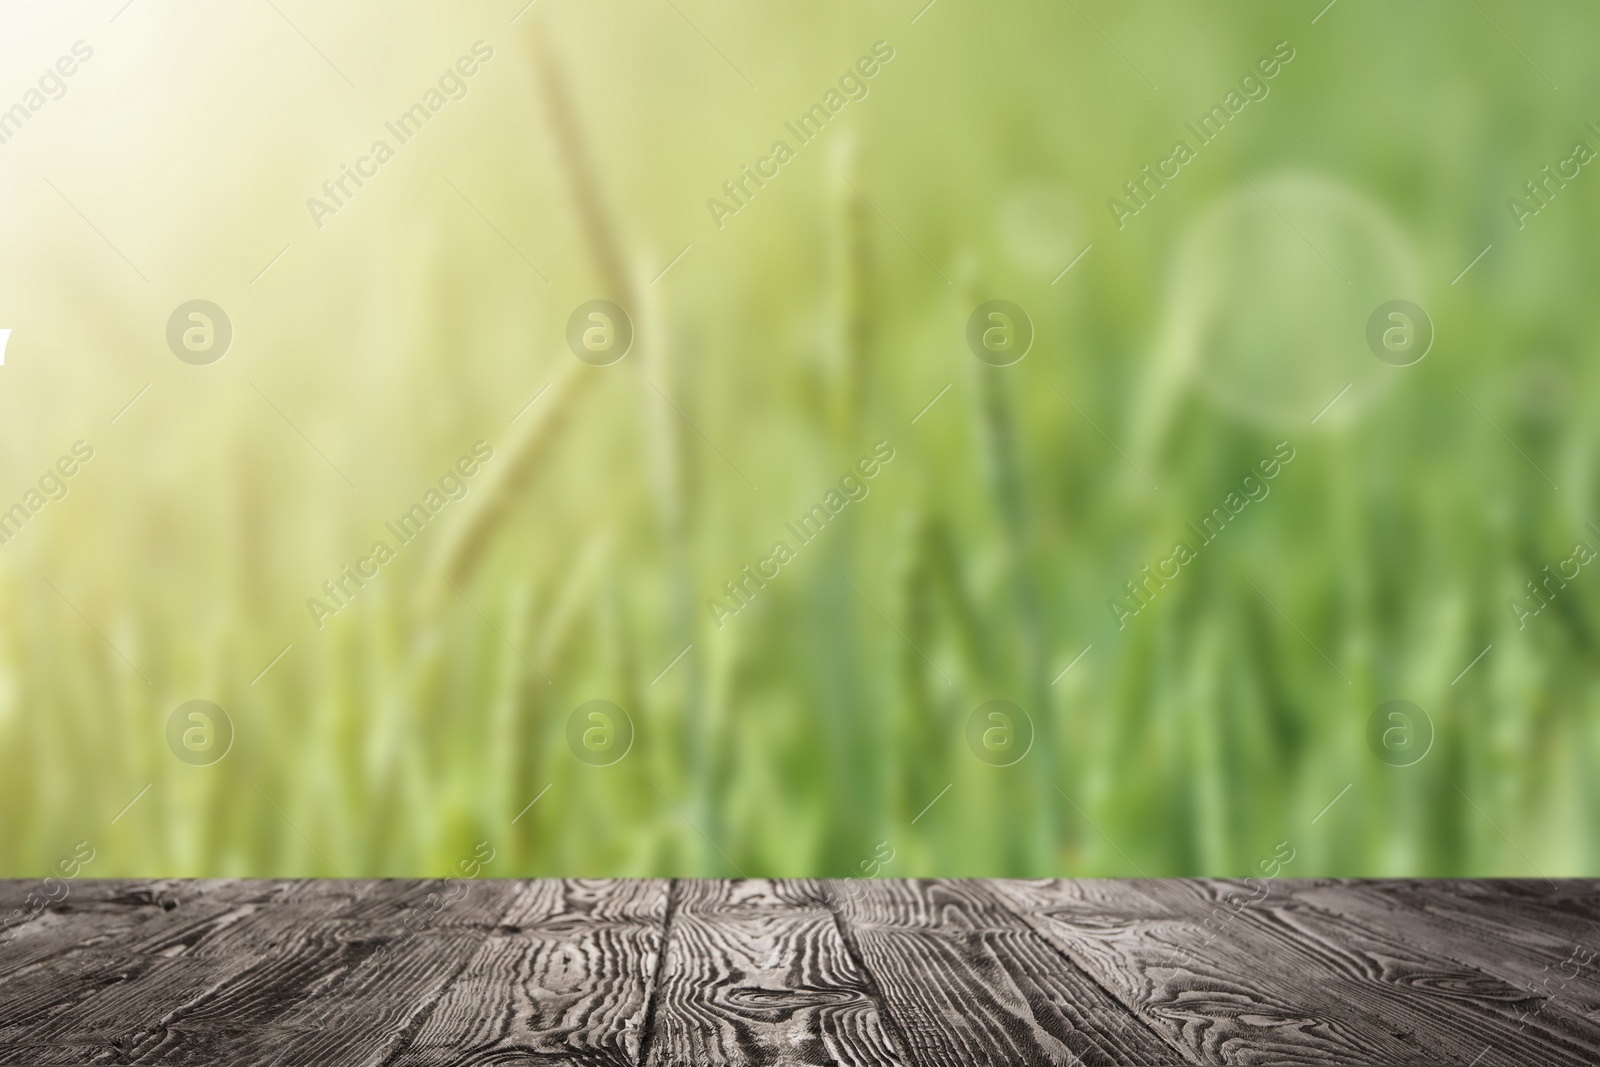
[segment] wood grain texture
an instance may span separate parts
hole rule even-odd
[[[844,924],[882,990],[889,1014],[917,1063],[944,1065],[1184,1063],[1181,1053],[1137,1019],[980,883],[955,881],[858,881],[833,884],[833,893]]]
[[[612,1067],[638,1063],[648,1004],[655,983],[670,890],[665,882],[548,881],[526,883],[522,894],[478,949],[446,996],[389,1062],[398,1067],[514,1063],[555,1063]]]
[[[249,1062],[381,1063],[376,1053],[402,1033],[405,1020],[448,980],[502,911],[514,889],[481,882],[452,902],[443,883],[328,882],[238,883],[242,899],[219,889],[220,902],[202,893],[193,908],[174,907],[162,923],[140,916],[150,906],[137,903],[119,935],[90,939],[28,975],[17,995],[55,1002],[28,1034],[34,1058],[53,1048],[49,1062],[209,1064],[240,1057]],[[0,985],[0,1018],[11,1019],[14,1007],[3,991],[10,982]],[[72,998],[59,997],[62,987],[71,987]]]
[[[1446,1063],[1415,1039],[1415,1027],[1372,1010],[1374,997],[1355,976],[1317,965],[1285,977],[1283,956],[1291,948],[1249,920],[1249,912],[1272,898],[1239,906],[1261,890],[1233,883],[1166,881],[1154,882],[1076,881],[998,885],[1035,927],[1117,996],[1125,1006],[1198,1063],[1292,1062],[1314,1064],[1374,1063],[1397,1064]]]
[[[1284,936],[1300,944],[1317,945],[1319,954],[1336,966],[1359,970],[1366,979],[1383,987],[1385,1011],[1403,1009],[1418,1022],[1418,1036],[1432,1048],[1460,1055],[1463,1062],[1504,1063],[1509,1052],[1549,1064],[1592,1064],[1600,1062],[1600,1024],[1538,994],[1526,985],[1502,978],[1499,967],[1480,967],[1456,958],[1436,938],[1429,947],[1420,946],[1389,923],[1371,922],[1372,917],[1323,910],[1294,896],[1259,918],[1277,924]],[[1562,957],[1553,955],[1549,961],[1554,966]]]
[[[1125,1004],[1186,1046],[1200,1062],[1260,1062],[1264,1053],[1292,1062],[1474,1063],[1525,1062],[1576,1064],[1600,1062],[1595,1023],[1563,1010],[1528,1011],[1529,993],[1494,973],[1404,934],[1415,915],[1415,904],[1396,906],[1384,919],[1319,908],[1306,897],[1324,888],[1317,883],[1139,882],[1002,883],[996,889],[1019,900],[1035,921],[1086,967],[1117,986]]]
[[[38,883],[0,883],[0,901],[29,909],[0,939],[0,1065],[119,1063],[438,1067],[473,1064],[669,1067],[730,1064],[880,1067],[1116,1063],[1600,1064],[1600,883],[1585,881],[678,881],[84,881],[41,907]]]
[[[154,968],[173,963],[188,946],[232,924],[282,891],[280,884],[255,882],[149,883],[95,882],[75,884],[68,897],[16,931],[17,939],[0,947],[0,1046],[18,1055],[18,1043],[26,1044],[31,1061],[78,1063],[110,1048],[104,1029],[84,1021],[96,1011],[90,1004],[103,1004]],[[227,960],[227,956],[188,969],[190,982]],[[145,1019],[152,1004],[135,1000],[136,1018]],[[186,987],[172,966],[168,989]]]
[[[776,1065],[838,1064],[847,1067],[875,1067],[905,1063],[882,1022],[869,978],[847,947],[819,885],[812,882],[756,881],[689,881],[681,883],[670,923],[667,952],[646,1062],[651,1067],[676,1067],[683,1064]]]
[[[1600,1063],[1600,929],[1589,922],[1599,900],[1594,892],[1558,898],[1546,885],[1544,894],[1502,890],[1492,896],[1465,896],[1439,883],[1402,883],[1387,887],[1357,882],[1307,884],[1293,894],[1292,918],[1363,944],[1376,957],[1383,957],[1392,970],[1435,983],[1472,977],[1471,989],[1450,985],[1442,990],[1446,1010],[1465,1015],[1459,1033],[1470,1035],[1481,1009],[1517,1032],[1514,1044],[1504,1035],[1487,1034],[1483,1065],[1510,1061],[1495,1049],[1535,1050],[1550,1062]]]

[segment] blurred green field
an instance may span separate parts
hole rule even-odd
[[[490,875],[1244,875],[1289,842],[1288,876],[1593,875],[1597,868],[1600,570],[1588,566],[1534,600],[1526,585],[1600,539],[1594,405],[1600,177],[1585,166],[1520,225],[1507,202],[1585,141],[1598,149],[1600,12],[1575,0],[1511,3],[969,4],[951,0],[749,7],[690,0],[585,3],[214,7],[117,0],[82,12],[20,2],[0,17],[1,106],[83,39],[95,54],[1,149],[0,327],[14,330],[0,375],[0,510],[82,440],[94,454],[0,549],[0,877],[41,877],[85,839],[96,849],[86,876],[446,875],[491,842]],[[319,228],[307,205],[480,40],[494,57]],[[308,605],[481,440],[494,457],[320,629]],[[1107,207],[1281,41],[1295,58],[1131,218]],[[707,609],[881,440],[894,450],[866,488],[731,618]],[[707,207],[881,40],[894,58],[730,218]],[[1129,590],[1283,442],[1294,458],[1134,615]],[[590,367],[567,350],[568,316],[597,297],[626,306],[637,335],[620,363]],[[992,298],[1022,306],[1036,335],[1020,363],[991,367],[967,349],[968,316]],[[1393,367],[1367,349],[1368,317],[1396,298],[1424,307],[1437,334],[1421,362]],[[225,308],[235,335],[225,359],[193,367],[167,349],[168,316],[194,298]],[[172,710],[199,698],[224,708],[234,735],[225,759],[195,767],[168,748]],[[983,761],[967,742],[973,710],[1001,698],[1027,713],[1033,745],[1009,767]],[[586,762],[568,741],[573,709],[598,698],[626,710],[634,737],[621,760]],[[1433,740],[1416,763],[1381,759],[1367,740],[1375,709],[1398,698],[1426,712]]]

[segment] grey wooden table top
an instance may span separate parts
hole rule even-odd
[[[1600,1063],[1600,883],[1527,881],[481,881],[148,881],[0,882],[0,1064],[613,1065],[802,1064],[876,1065],[1289,1063],[1522,1065]]]

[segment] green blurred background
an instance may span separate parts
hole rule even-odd
[[[95,456],[0,551],[0,876],[41,877],[81,839],[97,852],[85,875],[436,875],[492,843],[491,875],[1229,875],[1250,873],[1289,841],[1289,876],[1595,874],[1599,573],[1586,566],[1530,618],[1508,603],[1595,533],[1595,330],[1600,177],[1586,167],[1519,229],[1506,202],[1600,123],[1599,11],[1577,0],[1189,4],[900,2],[738,5],[696,0],[441,4],[8,3],[0,36],[0,106],[10,106],[80,39],[94,54],[0,149],[0,327],[14,330],[0,375],[0,507],[10,507],[79,439]],[[495,459],[320,630],[306,606],[480,439]],[[895,459],[739,613],[718,626],[706,605],[881,440]],[[1295,58],[1122,229],[1106,205],[1283,40]],[[306,205],[479,40],[494,57],[320,229]],[[1295,459],[1135,617],[1107,607],[1285,440]],[[572,310],[601,296],[626,306],[638,336],[620,363],[581,364],[564,341]],[[1020,363],[989,367],[966,348],[967,317],[989,298],[1025,308],[1037,337]],[[1421,363],[1391,367],[1367,349],[1367,318],[1392,298],[1423,306],[1438,335]],[[221,305],[235,332],[225,359],[192,367],[167,349],[168,316],[194,298]],[[194,698],[219,704],[235,732],[224,759],[195,767],[168,749],[168,718]],[[1023,709],[1032,747],[1009,767],[981,760],[966,740],[973,709],[999,698]],[[620,760],[584,760],[567,739],[573,709],[599,698],[625,709],[635,737]],[[785,130],[881,40],[895,55],[809,145]],[[1433,741],[1407,766],[1368,745],[1369,719],[1391,698],[1422,708]],[[719,229],[705,202],[781,138],[796,156]]]

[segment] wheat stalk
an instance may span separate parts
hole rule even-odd
[[[1015,374],[1014,369],[988,366],[973,360],[972,371],[975,379],[981,437],[986,458],[984,466],[1008,548],[1014,608],[1023,638],[1020,693],[1035,730],[1034,749],[1030,756],[1035,772],[1038,810],[1030,821],[1032,833],[1031,852],[1024,851],[1022,840],[1015,840],[1012,864],[1048,871],[1054,870],[1059,846],[1057,808],[1054,780],[1057,751],[1053,703],[1047,677],[1045,632],[1041,605],[1035,588],[1023,465],[1018,454],[1017,410],[1006,377]],[[977,275],[968,264],[961,291],[966,295],[965,308],[976,307],[984,298],[973,283]]]
[[[489,544],[544,463],[581,401],[598,380],[600,371],[575,360],[566,361],[549,390],[508,447],[506,461],[499,465],[443,546],[427,587],[427,606],[436,607],[452,585],[465,585],[485,555]],[[597,177],[570,97],[567,80],[545,34],[537,26],[524,36],[538,77],[537,93],[545,100],[548,120],[602,289],[632,314],[639,303],[637,285],[623,266],[616,225],[601,196]]]

